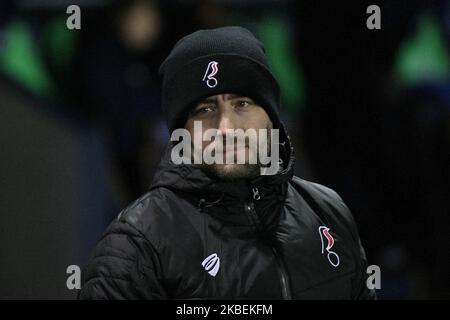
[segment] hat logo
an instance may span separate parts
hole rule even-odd
[[[216,75],[218,71],[218,62],[214,61],[210,61],[208,64],[206,71],[202,80],[203,83],[206,79],[206,83],[209,88],[213,88],[217,86],[218,82],[218,81],[215,77],[214,79],[214,75]]]

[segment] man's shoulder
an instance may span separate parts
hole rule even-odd
[[[343,201],[339,194],[334,190],[330,188],[315,182],[309,181],[295,176],[291,179],[290,184],[303,196],[310,197],[316,200],[321,202],[338,203]]]
[[[343,223],[352,229],[355,222],[350,210],[341,197],[336,191],[326,186],[297,177],[294,176],[290,182],[290,186],[314,212],[323,218],[323,220]]]
[[[177,198],[171,190],[164,188],[156,188],[147,192],[137,199],[132,202],[119,213],[115,221],[120,224],[126,224],[132,227],[144,235],[147,234],[151,227],[161,225],[162,221],[170,218],[169,209],[170,203],[175,203]]]

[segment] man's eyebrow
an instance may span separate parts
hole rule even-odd
[[[245,96],[241,94],[237,94],[233,93],[234,94],[229,94],[228,97],[229,100],[240,98],[244,98]]]
[[[246,98],[251,99],[251,98],[245,95],[241,94],[229,94],[228,99],[231,100],[241,98]]]
[[[196,104],[196,106],[207,103],[216,103],[217,101],[217,97],[215,96],[211,96],[213,97],[207,97],[198,101]],[[242,94],[228,94],[226,100],[231,100],[241,98],[246,98],[251,99],[251,98]]]
[[[198,101],[196,105],[207,103],[215,103],[217,99],[214,97],[209,97],[202,99]]]

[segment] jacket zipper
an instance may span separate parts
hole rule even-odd
[[[277,263],[277,269],[280,277],[280,281],[282,289],[282,299],[285,300],[291,300],[292,298],[288,281],[288,276],[286,270],[284,266],[284,263],[278,253],[275,247],[271,246],[274,255]]]
[[[274,246],[270,246],[272,252],[275,258],[277,266],[277,269],[279,277],[282,290],[282,300],[291,300],[292,298],[289,286],[288,280],[288,276],[285,268],[284,263]],[[245,210],[250,218],[252,224],[256,226],[258,232],[262,231],[261,230],[261,224],[255,210],[253,202],[249,202],[245,204]]]

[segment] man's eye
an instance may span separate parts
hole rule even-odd
[[[200,114],[204,114],[212,111],[213,110],[212,106],[201,106],[197,107],[194,111],[194,113],[195,115]]]
[[[239,100],[237,104],[238,107],[242,108],[247,107],[250,103],[249,101],[243,100]]]

